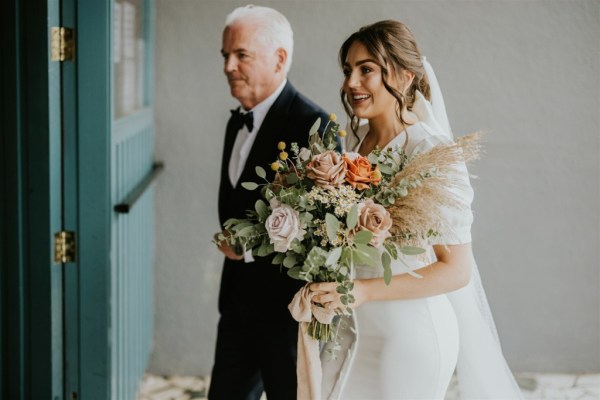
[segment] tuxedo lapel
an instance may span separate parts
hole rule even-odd
[[[231,155],[233,148],[238,131],[234,123],[232,122],[233,118],[231,116],[227,124],[224,145],[222,160],[221,173],[221,182],[227,182],[231,188],[231,183],[229,177],[229,165],[232,154]]]

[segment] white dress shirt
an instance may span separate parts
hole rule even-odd
[[[259,131],[267,113],[284,88],[287,80],[284,80],[276,90],[268,97],[252,109],[246,112],[253,111],[253,128],[250,133],[245,125],[239,130],[234,143],[228,168],[229,178],[232,186],[236,186],[244,168],[251,149],[257,135],[255,134]]]
[[[286,78],[275,91],[268,97],[252,109],[246,112],[253,111],[253,128],[250,133],[245,125],[239,130],[234,143],[228,168],[228,173],[230,181],[233,187],[236,186],[241,175],[258,132],[269,110],[283,90],[287,82]],[[254,261],[250,250],[244,252],[244,260],[246,263]]]

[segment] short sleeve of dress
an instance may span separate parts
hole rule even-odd
[[[438,244],[452,245],[470,243],[471,241],[471,227],[473,220],[473,215],[471,209],[474,193],[470,184],[469,175],[465,164],[463,163],[457,166],[458,173],[451,176],[455,183],[450,190],[461,205],[461,207],[446,207],[441,211],[446,220],[446,224],[449,228],[448,232],[441,233],[441,235],[430,238],[429,242],[431,245]],[[434,135],[425,135],[424,139],[421,135],[416,135],[421,137],[414,141],[409,140],[406,150],[408,155],[411,156],[429,151],[435,146],[442,143],[448,142],[448,138],[444,136]]]

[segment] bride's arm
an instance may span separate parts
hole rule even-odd
[[[415,271],[423,278],[417,278],[408,274],[394,275],[389,285],[385,284],[383,278],[363,279],[354,279],[354,288],[352,292],[356,300],[350,307],[355,308],[368,301],[410,299],[433,296],[454,291],[466,286],[470,280],[470,276],[473,259],[471,244],[450,245],[446,246],[438,245],[433,246],[437,261]],[[311,291],[321,293],[313,297],[313,302],[322,304],[330,308],[343,308],[339,299],[340,295],[336,291],[337,283],[313,283],[310,287]]]

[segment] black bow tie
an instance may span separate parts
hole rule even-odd
[[[252,111],[245,113],[240,112],[238,108],[234,110],[231,110],[231,122],[233,127],[236,131],[241,129],[245,125],[250,133],[253,129],[253,124],[254,120]]]

